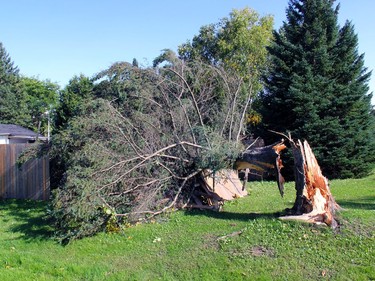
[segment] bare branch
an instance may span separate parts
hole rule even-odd
[[[160,214],[165,212],[171,208],[174,207],[180,195],[188,180],[194,177],[202,171],[200,170],[199,170],[195,172],[186,177],[185,177],[171,203],[162,209],[158,211],[145,211],[129,213],[120,214],[116,214],[116,216],[120,217],[125,216],[127,217],[128,216],[131,214],[150,214],[152,218],[153,217]]]
[[[189,85],[182,75],[173,69],[172,68],[168,68],[168,70],[172,72],[178,76],[184,83],[186,86],[191,97],[197,114],[200,122],[200,125],[203,127],[201,128],[205,128],[204,122],[203,121],[202,116],[195,98],[194,94]],[[205,130],[204,129],[204,134],[208,145],[209,145],[210,148],[211,146],[210,142],[206,134]]]
[[[128,174],[144,165],[147,160],[149,160],[154,157],[157,156],[163,152],[180,145],[186,145],[202,149],[209,149],[202,146],[188,142],[184,141],[183,142],[172,144],[165,147],[149,155],[146,155],[141,158],[143,158],[141,162],[133,166],[133,167],[126,171],[114,181],[101,187],[99,190],[117,183],[122,179],[128,175]]]
[[[240,122],[239,123],[239,127],[240,125],[236,139],[237,143],[239,140],[241,132],[241,128],[243,127],[244,122],[244,118],[245,118],[248,107],[251,100],[252,92],[252,85],[251,83],[249,94],[247,98],[246,104],[244,108],[242,113]]]
[[[231,116],[229,132],[228,140],[231,140],[232,138],[232,128],[234,121],[234,116],[235,108],[237,105],[237,99],[238,95],[241,85],[238,85],[236,92],[235,92],[232,104],[231,112]]]

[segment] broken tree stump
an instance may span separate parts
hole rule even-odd
[[[340,207],[335,201],[331,193],[328,180],[322,173],[315,156],[306,140],[302,143],[299,139],[296,144],[289,136],[289,140],[294,158],[294,162],[296,198],[293,208],[289,210],[290,215],[281,217],[281,219],[291,219],[304,221],[319,224],[325,224],[333,228],[337,228],[337,222],[335,218],[335,213]]]
[[[335,212],[340,208],[332,196],[327,178],[323,176],[322,172],[314,154],[311,149],[307,141],[302,142],[298,139],[296,143],[289,137],[283,134],[289,141],[294,159],[294,165],[296,197],[293,208],[287,210],[287,215],[279,218],[286,220],[299,220],[311,223],[320,224],[325,224],[334,228],[338,226],[335,216]],[[220,209],[215,207],[221,205],[225,200],[230,200],[247,195],[246,191],[241,184],[235,172],[230,170],[222,170],[215,173],[208,170],[201,172],[202,182],[197,186],[201,186],[201,190],[196,190],[193,199],[194,203],[188,207],[218,209]],[[280,142],[272,145],[247,149],[237,160],[234,165],[234,169],[239,170],[251,169],[262,172],[273,172],[276,176],[279,190],[282,197],[284,192],[284,179],[280,171],[283,167],[280,155],[280,152],[286,148],[283,140]]]

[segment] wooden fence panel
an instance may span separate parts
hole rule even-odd
[[[48,156],[45,156],[41,158],[29,160],[20,167],[17,164],[18,157],[29,144],[0,144],[0,198],[6,199],[7,198],[43,200],[48,200],[50,195],[49,161]]]

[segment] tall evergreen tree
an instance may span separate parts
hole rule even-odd
[[[0,43],[0,85],[2,85],[8,82],[12,75],[13,76],[17,76],[19,72],[18,67],[14,66],[14,64],[6,50],[1,42]]]
[[[260,95],[261,111],[263,118],[263,134],[267,140],[273,137],[266,130],[272,130],[291,133],[294,138],[308,139],[316,154],[325,174],[330,177],[341,177],[362,176],[370,170],[370,163],[374,161],[374,136],[372,131],[374,118],[371,114],[371,94],[368,94],[368,81],[371,74],[364,66],[364,55],[358,55],[358,40],[352,23],[347,21],[342,28],[338,25],[337,18],[339,6],[334,7],[334,0],[290,0],[286,13],[288,18],[279,31],[274,31],[274,41],[269,48],[271,66],[265,76],[265,91]]]
[[[14,64],[6,50],[0,41],[0,123],[12,123],[28,127],[28,117],[26,108],[26,104],[25,95],[20,84],[20,79],[18,67],[13,65]]]

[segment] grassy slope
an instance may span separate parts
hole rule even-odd
[[[50,239],[51,229],[43,218],[46,208],[43,203],[12,201],[0,202],[0,280],[314,280],[318,279],[337,280],[375,280],[375,175],[364,179],[335,181],[331,183],[333,195],[344,209],[340,215],[341,226],[340,233],[335,234],[328,228],[312,226],[296,222],[277,220],[277,213],[292,205],[294,198],[294,188],[292,184],[287,185],[285,198],[281,199],[274,183],[254,183],[249,186],[250,196],[226,204],[223,212],[218,213],[199,211],[177,212],[152,224],[144,224],[129,228],[119,234],[104,234],[74,242],[64,247]],[[243,234],[230,237],[218,238],[240,230]]]

